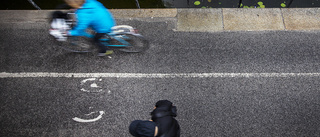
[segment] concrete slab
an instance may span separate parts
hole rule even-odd
[[[0,22],[11,22],[9,23],[16,22],[40,22],[47,21],[48,17],[49,19],[49,14],[54,10],[2,10],[1,12],[0,10],[0,15],[1,19]]]
[[[155,17],[176,17],[177,13],[177,9],[110,9],[110,11],[114,16],[116,18],[138,18]]]
[[[193,31],[206,32],[223,31],[222,13],[221,9],[178,9],[177,22],[177,30],[180,31]]]
[[[229,8],[227,9],[223,9],[223,13],[224,27],[225,30],[234,31],[251,31],[270,30],[283,30],[285,29],[280,9],[242,9],[244,8],[238,9],[233,9]]]
[[[191,8],[189,9],[110,9],[110,10],[116,19],[151,19],[155,21],[171,20],[175,30],[180,31],[216,32],[217,31],[252,31],[275,30],[320,30],[320,8],[282,8],[284,9],[277,8],[271,9],[267,8],[263,9],[225,8],[205,9]],[[49,15],[53,10],[0,10],[0,23],[19,23],[40,22],[44,22],[48,21]]]
[[[286,9],[281,9],[283,14],[284,21],[287,30],[319,30],[320,28],[320,9],[318,8],[295,8],[290,8]]]

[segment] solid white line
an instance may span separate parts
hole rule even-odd
[[[63,78],[98,78],[102,77],[115,78],[207,78],[228,77],[234,78],[249,77],[320,77],[320,73],[63,73],[41,72],[33,72],[9,73],[3,72],[1,73],[0,74],[0,78],[33,78],[31,77],[38,78],[42,77]]]

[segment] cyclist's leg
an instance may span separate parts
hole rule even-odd
[[[99,51],[99,56],[101,56],[111,54],[113,53],[113,51],[108,49],[107,46],[106,46],[100,42],[100,38],[104,36],[106,34],[104,33],[96,33],[93,39],[94,41],[94,43],[97,47],[98,45]]]

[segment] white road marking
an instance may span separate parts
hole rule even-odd
[[[85,86],[85,83],[89,81],[93,83],[90,84],[90,88],[92,89],[93,87],[93,91],[92,90],[90,90],[85,89],[89,87],[84,88],[81,88],[80,90],[85,92],[102,92],[102,89],[96,89],[101,87],[99,86],[95,83],[96,79],[97,78],[88,78],[83,80],[82,80],[80,85],[83,86]],[[102,80],[103,79],[99,79],[100,83]]]
[[[90,91],[83,88],[79,89],[84,92],[90,92]]]
[[[43,77],[62,78],[116,78],[213,78],[226,77],[235,78],[240,77],[238,78],[245,77],[320,77],[320,73],[62,73],[40,72],[29,72],[13,73],[9,73],[4,72],[0,73],[0,78],[39,78]]]
[[[95,83],[94,83],[90,85],[90,87],[95,88],[99,88],[99,86]]]
[[[100,115],[99,113],[99,116],[93,119],[83,119],[76,117],[72,118],[73,120],[78,122],[85,123],[90,122],[94,122],[102,118],[102,116],[104,113],[104,111],[99,111]],[[89,113],[92,114],[94,113]]]
[[[82,85],[88,81],[95,81],[97,79],[95,78],[88,78],[90,79],[85,79],[81,81],[81,85]]]

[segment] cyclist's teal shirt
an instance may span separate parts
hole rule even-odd
[[[86,2],[76,11],[77,19],[77,24],[70,32],[69,30],[69,35],[74,36],[82,36],[85,34],[85,30],[89,27],[90,27],[95,31],[98,33],[106,33],[111,31],[111,27],[115,26],[116,24],[114,19],[112,15],[101,3],[96,0],[86,0]]]

